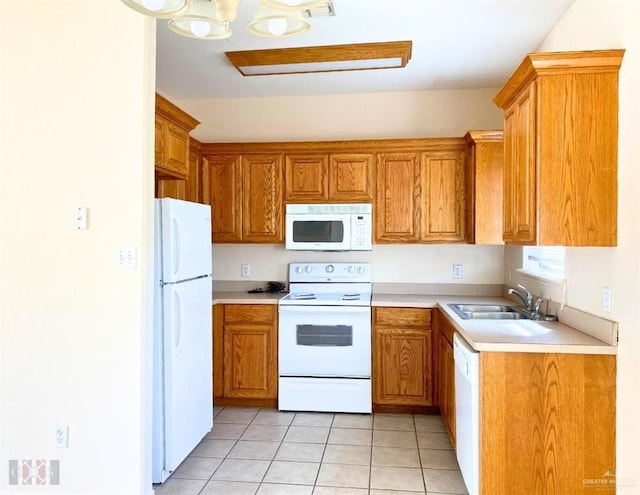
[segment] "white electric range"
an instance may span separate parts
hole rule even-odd
[[[371,268],[369,263],[291,263],[289,269],[290,293],[279,301],[279,395],[278,409],[292,411],[318,411],[368,413],[372,412],[371,386]]]

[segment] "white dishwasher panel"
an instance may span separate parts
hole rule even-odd
[[[469,344],[456,332],[453,339],[455,370],[455,378],[456,450],[457,458],[469,495],[479,495],[479,353],[471,348]]]

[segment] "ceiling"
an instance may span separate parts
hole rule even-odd
[[[168,30],[165,20],[157,20],[157,90],[173,99],[184,99],[332,94],[441,89],[485,88],[501,86],[527,53],[533,51],[575,0],[333,0],[336,16],[311,18],[312,29],[301,36],[279,39],[265,39],[249,34],[246,28],[259,4],[259,0],[241,0],[237,18],[232,24],[233,34],[228,40],[209,41],[184,38]],[[406,68],[308,74],[243,77],[227,60],[224,51],[391,41],[409,40],[413,42],[412,56]]]

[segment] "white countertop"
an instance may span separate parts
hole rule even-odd
[[[511,352],[560,353],[593,354],[617,354],[617,348],[560,322],[548,322],[529,320],[463,320],[447,305],[451,303],[466,303],[515,304],[511,300],[499,297],[444,296],[384,294],[373,294],[372,306],[440,308],[449,318],[457,330],[476,351]]]
[[[472,348],[479,351],[593,354],[617,354],[617,348],[560,322],[545,322],[529,320],[463,320],[447,305],[451,303],[468,303],[515,304],[512,300],[499,297],[396,294],[384,294],[373,293],[371,306],[439,308],[445,313],[461,335],[468,341]],[[212,304],[277,304],[279,299],[287,294],[279,293],[263,293],[253,294],[236,291],[214,291]]]

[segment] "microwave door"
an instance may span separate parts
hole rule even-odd
[[[296,250],[350,250],[351,224],[350,215],[339,215],[307,214],[297,215],[287,215],[286,228],[286,248]]]

